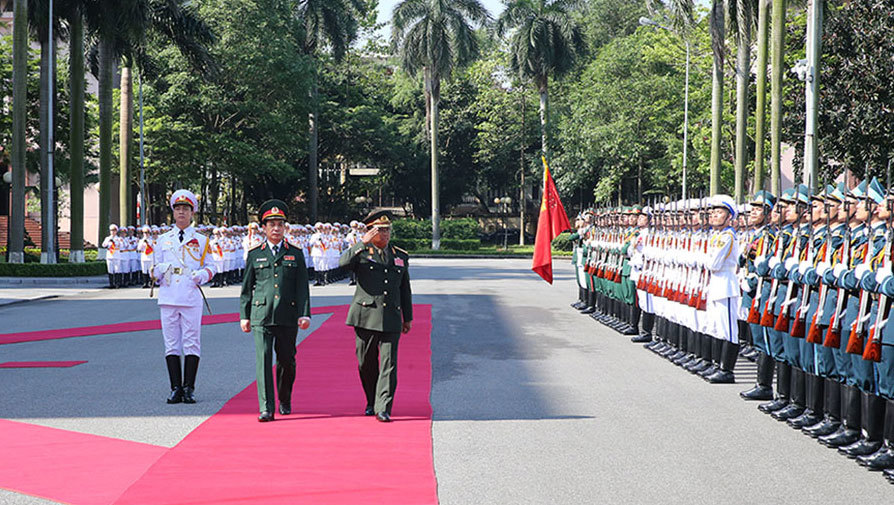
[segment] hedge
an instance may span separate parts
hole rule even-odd
[[[0,277],[74,277],[106,275],[107,271],[105,262],[93,262],[79,263],[75,264],[71,263],[44,264],[36,263],[24,263],[20,264],[8,263],[0,263]]]
[[[554,250],[567,251],[573,251],[573,243],[570,239],[571,234],[568,232],[564,232],[557,236],[552,242],[552,247]]]
[[[458,218],[454,219],[446,219],[441,221],[441,232],[442,244],[445,239],[464,240],[474,240],[479,238],[479,226],[477,220],[470,218]],[[396,239],[426,239],[431,240],[431,220],[398,219],[394,221],[392,225],[392,236]]]
[[[27,247],[24,250],[26,263],[34,262],[39,264],[41,252],[39,248]],[[98,249],[88,249],[84,251],[85,261],[97,261],[98,255]],[[58,261],[61,262],[67,262],[69,257],[70,251],[67,249],[60,249]],[[2,263],[6,253],[6,246],[0,246],[0,263]]]
[[[408,251],[423,250],[431,249],[431,239],[418,239],[416,238],[410,239],[395,238],[391,240],[392,244]],[[442,239],[441,246],[443,249],[454,250],[471,251],[479,249],[481,244],[480,240],[476,239],[472,240]]]

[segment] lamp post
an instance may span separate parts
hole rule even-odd
[[[506,250],[508,246],[507,247],[508,235],[508,230],[506,226],[505,216],[509,210],[509,206],[512,201],[511,197],[505,196],[503,197],[498,197],[494,199],[494,204],[498,205],[503,216],[501,220],[504,233],[504,238],[503,249]]]
[[[43,246],[44,251],[41,255],[41,263],[53,264],[57,262],[56,251],[56,230],[55,197],[56,188],[54,170],[54,100],[55,94],[54,63],[53,0],[49,0],[48,7],[49,16],[48,39],[49,60],[47,85],[49,89],[48,95],[49,99],[47,109],[47,124],[48,128],[47,141],[47,184],[54,184],[47,191],[47,201],[40,204],[47,205],[49,210],[45,213],[47,217],[47,222],[41,224],[50,230],[45,235],[48,241]]]
[[[686,53],[685,87],[684,112],[684,121],[683,132],[684,136],[683,143],[682,190],[682,197],[685,201],[687,197],[687,162],[688,140],[688,120],[689,84],[690,62],[690,45],[688,40],[684,36],[683,40],[685,45]],[[640,17],[639,21],[640,25],[647,26],[653,26],[675,33],[671,28],[662,25],[647,17]]]
[[[10,262],[11,227],[12,223],[12,196],[11,191],[13,179],[12,169],[3,173],[2,179],[5,184],[9,186],[7,190],[9,194],[9,206],[7,216],[7,239],[5,255],[7,262]]]

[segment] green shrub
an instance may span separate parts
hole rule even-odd
[[[473,218],[457,218],[445,220],[441,222],[441,233],[442,239],[473,240],[479,238],[479,226],[477,220]]]
[[[481,244],[479,239],[466,240],[454,239],[441,239],[441,248],[449,250],[473,251],[480,248]],[[395,238],[390,241],[395,246],[410,252],[418,250],[428,250],[431,246],[431,239],[405,239]]]
[[[8,263],[0,263],[0,277],[73,277],[105,275],[107,272],[105,262],[95,261],[77,264],[63,263],[51,264],[29,263],[18,264]]]
[[[479,238],[479,228],[477,220],[473,218],[458,218],[454,219],[446,219],[441,221],[441,239],[472,240]],[[392,236],[396,239],[426,239],[431,240],[431,220],[399,219],[392,222]]]
[[[570,239],[571,234],[568,232],[564,232],[557,236],[552,242],[552,248],[555,250],[565,251],[569,251],[573,250],[573,243]]]

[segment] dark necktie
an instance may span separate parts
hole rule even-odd
[[[179,232],[179,240],[182,244],[184,237],[184,232],[185,231],[181,230]]]
[[[273,253],[274,257],[278,254],[279,246],[280,245],[274,245],[272,251],[273,249]]]

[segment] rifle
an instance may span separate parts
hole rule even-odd
[[[788,332],[790,321],[789,313],[790,307],[796,299],[793,295],[795,291],[794,282],[789,280],[786,290],[784,301],[780,309],[780,313],[777,318],[774,326],[774,330],[779,331]],[[798,192],[796,187],[795,196],[796,220],[796,224],[792,234],[792,240],[794,241],[791,258],[800,259],[801,237],[800,229],[801,221],[801,214],[799,211]]]
[[[748,324],[759,324],[761,317],[759,309],[759,303],[764,277],[760,276],[758,280],[756,291],[752,301],[747,319]],[[769,223],[767,223],[764,229],[761,233],[761,237],[759,240],[759,250],[754,252],[756,256],[764,255],[766,242],[769,238]],[[764,215],[764,222],[769,219]],[[762,210],[766,213],[766,207]]]
[[[803,282],[800,303],[794,314],[794,321],[791,328],[790,335],[795,338],[805,338],[805,330],[806,314],[809,307],[809,299],[811,291],[811,287],[807,282]],[[814,225],[812,205],[808,205],[808,231],[807,252],[806,261],[808,265],[812,265],[816,251],[813,246],[814,234]]]
[[[808,343],[814,344],[818,344],[822,343],[822,333],[818,323],[823,317],[825,301],[827,296],[828,286],[820,280],[818,303],[817,309],[814,314],[806,337]],[[820,253],[820,261],[824,262],[827,256],[830,243],[832,240],[828,199],[824,197],[823,202],[823,206],[825,218],[826,239]],[[823,187],[826,188],[826,180],[824,176]]]
[[[846,349],[847,353],[863,355],[863,336],[865,328],[865,322],[869,317],[869,310],[871,303],[871,292],[864,289],[860,289],[859,308],[857,318],[852,325]],[[867,270],[871,267],[873,247],[873,238],[871,232],[865,245],[863,263]],[[872,214],[871,200],[868,194],[868,186],[865,200],[868,216]],[[872,219],[867,216],[867,220]],[[858,283],[861,279],[857,279]]]
[[[841,329],[841,319],[844,315],[848,293],[846,289],[839,287],[837,290],[838,297],[836,303],[835,312],[832,316],[823,344],[826,347],[831,347],[836,348],[840,347]],[[850,225],[850,203],[845,194],[845,214],[848,220],[845,224],[844,237],[844,241],[842,245],[842,253],[839,259],[846,267],[850,264],[851,232]]]
[[[771,283],[770,291],[767,299],[765,303],[764,310],[760,322],[761,326],[770,328],[774,326],[772,309],[776,296],[778,290],[779,280],[774,278]],[[774,255],[778,262],[781,262],[781,257],[783,253],[783,249],[782,245],[784,241],[782,230],[781,222],[776,225],[777,231],[774,243],[775,248]],[[780,219],[784,219],[782,216]]]
[[[886,316],[890,309],[890,301],[886,295],[880,292],[879,294],[877,314],[875,322],[869,332],[869,338],[863,353],[863,359],[868,361],[881,362],[881,339],[884,328],[888,320]],[[894,210],[890,193],[891,189],[891,164],[892,160],[889,160],[887,167],[886,206],[888,213],[886,225],[886,236],[881,268],[889,268],[890,264],[892,233],[892,215],[894,215]]]
[[[708,222],[708,211],[706,207],[706,195],[703,191],[700,204],[700,223],[703,229],[702,240],[702,254],[707,256],[707,248],[709,240],[710,226]],[[697,311],[705,311],[707,306],[707,287],[710,281],[711,272],[704,266],[701,268],[702,274],[702,281],[698,288],[698,303],[696,307]]]

